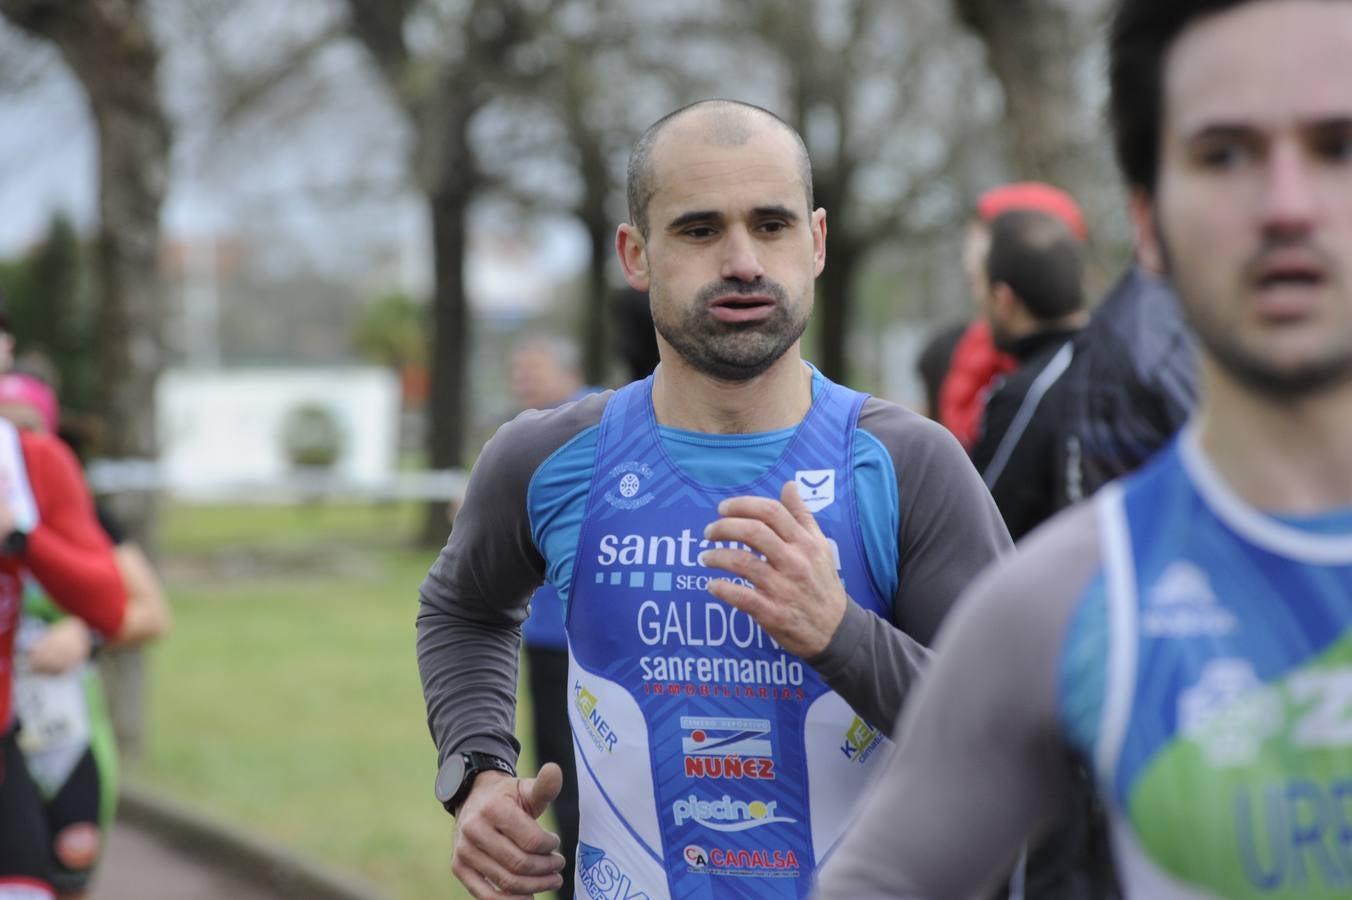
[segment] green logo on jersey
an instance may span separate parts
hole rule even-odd
[[[1352,636],[1271,685],[1260,682],[1246,660],[1220,660],[1205,669],[1197,684],[1179,695],[1178,737],[1143,769],[1129,797],[1128,815],[1142,847],[1157,866],[1185,882],[1229,898],[1332,898],[1352,895]]]

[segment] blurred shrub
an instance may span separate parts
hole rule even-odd
[[[340,421],[331,408],[320,403],[310,402],[300,404],[289,411],[283,421],[281,436],[286,456],[293,466],[327,468],[333,466],[341,456],[344,448],[345,437]]]

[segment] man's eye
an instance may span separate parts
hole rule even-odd
[[[760,228],[763,232],[772,233],[778,233],[783,231],[788,227],[787,223],[781,220],[770,220],[761,224]]]
[[[697,239],[704,239],[712,236],[715,232],[712,227],[703,225],[697,225],[686,228],[682,232],[685,236]]]
[[[1254,155],[1251,148],[1241,143],[1235,142],[1211,144],[1200,148],[1197,154],[1198,161],[1206,168],[1220,170],[1233,169],[1250,161]]]
[[[1321,158],[1334,162],[1352,162],[1352,130],[1339,129],[1319,135],[1315,142],[1315,150]]]

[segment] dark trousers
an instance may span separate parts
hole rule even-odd
[[[578,839],[578,795],[576,765],[567,710],[569,692],[567,651],[527,646],[525,650],[527,661],[528,685],[532,698],[535,748],[538,763],[555,762],[563,769],[563,787],[552,806],[561,842],[560,850],[567,862],[563,871],[564,885],[558,896],[566,900],[573,898],[575,862]]]

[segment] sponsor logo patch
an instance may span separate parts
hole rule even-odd
[[[582,723],[586,732],[598,749],[608,753],[612,753],[618,737],[597,708],[597,698],[578,681],[574,687],[575,706],[581,715]]]
[[[580,842],[578,846],[578,868],[579,878],[588,896],[594,900],[649,900],[649,895],[633,885],[632,879],[619,864],[607,856],[603,849]]]
[[[727,849],[715,847],[707,851],[701,846],[692,844],[686,847],[683,854],[689,871],[696,874],[742,877],[799,877],[799,864],[795,851],[784,849]]]
[[[833,503],[835,498],[835,469],[821,469],[819,470],[801,470],[796,472],[795,481],[801,498],[807,508],[815,514]]]
[[[605,500],[614,508],[625,510],[636,510],[650,503],[655,497],[654,492],[645,489],[655,475],[654,471],[644,463],[633,461],[627,461],[615,466],[606,476],[610,484],[604,496]]]
[[[1284,722],[1284,709],[1280,693],[1260,680],[1249,660],[1238,658],[1218,658],[1207,663],[1197,684],[1180,693],[1178,703],[1179,730],[1188,739],[1199,745],[1208,763],[1218,768],[1242,765],[1255,759],[1263,743],[1282,729]]]
[[[1142,614],[1142,632],[1149,636],[1174,637],[1215,637],[1229,635],[1238,629],[1238,620],[1234,613],[1222,605],[1213,591],[1206,572],[1191,562],[1180,560],[1169,565],[1149,590]]]
[[[856,715],[847,731],[844,741],[840,748],[843,755],[849,760],[861,764],[867,761],[883,743],[883,735]]]
[[[733,800],[730,795],[724,794],[720,799],[712,801],[700,800],[696,794],[690,794],[686,799],[676,800],[672,807],[672,813],[676,825],[682,825],[689,821],[712,830],[724,832],[737,832],[779,823],[796,823],[796,819],[777,815],[777,801],[766,802],[759,800],[747,801]]]
[[[770,720],[764,719],[709,717],[682,717],[684,770],[687,777],[770,780],[775,778]]]

